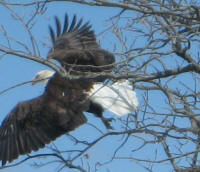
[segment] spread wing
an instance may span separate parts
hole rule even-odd
[[[109,70],[113,68],[112,64],[116,61],[112,53],[109,52],[100,48],[99,44],[96,41],[95,33],[91,30],[91,26],[88,22],[84,24],[81,18],[78,22],[76,16],[74,16],[70,25],[69,22],[68,15],[65,15],[64,25],[62,30],[60,21],[55,17],[56,28],[55,32],[52,27],[49,27],[53,47],[49,53],[47,58],[52,58],[58,60],[66,68],[67,64],[70,70],[79,71],[87,71],[100,72],[103,70]],[[91,66],[104,66],[103,69],[92,68]],[[90,67],[83,66],[81,65],[90,65]],[[76,66],[71,67],[76,63]]]
[[[57,131],[52,129],[51,124],[47,121],[44,119],[39,120],[38,118],[40,114],[42,108],[43,107],[39,106],[43,104],[43,98],[33,100],[29,101],[18,104],[9,115],[3,122],[0,131],[0,160],[2,160],[2,165],[4,165],[7,161],[11,162],[11,161],[19,156],[19,154],[27,154],[31,152],[33,150],[37,150],[42,147],[47,143],[48,143],[58,135]],[[52,132],[47,132],[47,131],[51,131]],[[45,125],[43,124],[48,123]]]
[[[85,96],[81,89],[76,89],[69,90],[69,87],[77,87],[72,83],[66,86],[66,83],[58,76],[54,76],[48,84],[44,94],[42,96],[29,101],[27,101],[20,103],[14,108],[3,122],[0,128],[0,160],[2,161],[2,165],[5,165],[7,161],[10,162],[15,159],[20,155],[27,154],[38,149],[43,147],[47,144],[54,140],[61,135],[68,132],[73,130],[79,126],[87,121],[82,112],[88,108],[88,104]],[[62,91],[62,87],[65,88],[66,91]],[[69,94],[64,95],[67,91]]]

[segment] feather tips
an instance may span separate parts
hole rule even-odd
[[[67,14],[65,14],[63,30],[61,24],[58,18],[56,17],[55,16],[56,33],[56,34],[51,26],[49,26],[50,35],[53,45],[55,44],[56,40],[57,40],[61,37],[65,35],[69,34],[73,32],[77,34],[77,35],[79,34],[78,38],[79,37],[80,39],[83,35],[94,38],[91,40],[95,40],[96,41],[93,31],[89,30],[91,29],[91,25],[89,25],[89,22],[86,22],[86,23],[82,25],[83,21],[82,17],[79,21],[77,21],[77,17],[78,16],[74,15],[70,25],[69,22],[69,18]]]
[[[56,33],[57,37],[59,37],[61,33],[61,25],[59,20],[57,16],[55,17],[56,29]]]
[[[64,25],[62,34],[64,34],[67,30],[69,23],[69,18],[67,14],[65,14]]]

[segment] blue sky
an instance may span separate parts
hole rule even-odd
[[[64,14],[67,13],[71,16],[75,14],[80,17],[84,17],[85,21],[89,20],[92,24],[92,27],[97,35],[106,28],[105,20],[118,13],[120,9],[107,8],[101,7],[92,7],[69,3],[63,3],[59,2],[57,3],[52,3],[47,6],[47,10],[44,16],[40,16],[36,19],[34,27],[32,31],[38,43],[41,57],[45,58],[49,50],[50,49],[43,46],[44,43],[50,44],[47,38],[48,34],[48,24],[54,26],[54,15],[58,16],[61,20],[64,18]],[[0,60],[0,91],[16,84],[31,80],[38,71],[44,69],[48,68],[45,66],[29,60],[9,55],[7,55]],[[17,103],[26,100],[36,97],[42,94],[44,87],[43,85],[37,85],[33,87],[29,84],[18,87],[0,96],[0,103],[1,107],[0,116],[0,120],[3,120],[4,118]],[[113,136],[105,139],[88,151],[89,158],[84,158],[83,156],[84,166],[87,162],[94,164],[99,161],[107,163],[111,159],[112,154],[122,141],[125,138]],[[18,22],[13,21],[8,10],[1,6],[0,9],[4,15],[0,16],[1,25],[4,25],[9,35],[23,42],[27,45],[30,45],[30,41],[27,37],[27,34]],[[143,172],[147,171],[136,162],[128,160],[116,160],[103,166],[96,165],[100,172],[108,171],[113,172],[120,172],[124,171],[128,172],[132,172],[133,170]],[[28,161],[19,166],[12,168],[8,168],[1,171],[10,172],[23,172],[27,171],[31,172],[36,170],[39,172],[47,171],[52,172],[59,168],[58,164],[54,163],[37,169],[33,168],[34,163],[46,162],[46,159],[41,158]],[[82,126],[75,131],[70,133],[71,134],[82,140],[86,140],[90,141],[101,136],[99,132],[89,125]],[[68,149],[66,150],[74,149],[74,144],[69,137],[63,136],[55,141],[54,144],[62,150]],[[132,140],[125,145],[127,147],[118,152],[122,155],[127,155],[134,154],[129,150],[137,147],[137,139],[134,143]],[[101,121],[91,115],[86,114],[89,122],[100,128],[105,134],[107,131],[101,123]],[[145,147],[147,148],[135,154],[135,156],[143,159],[144,156],[151,156],[154,145]],[[154,167],[154,171],[160,171],[167,172],[171,170],[167,162],[159,166]],[[29,8],[14,8],[20,16],[24,15],[33,9]],[[112,38],[107,41],[102,41],[102,45],[104,48],[112,50]],[[51,152],[48,147],[32,154]],[[106,112],[107,117],[113,117],[111,113]],[[1,39],[0,43],[2,44],[6,43],[6,40]],[[52,158],[48,158],[47,161],[56,161]],[[117,123],[113,123],[118,131]],[[19,160],[24,158],[26,156],[20,156]],[[68,170],[66,171],[73,172],[77,170]],[[75,162],[80,164],[80,159]],[[11,45],[15,48],[15,44]],[[90,168],[94,169],[94,166]],[[16,48],[21,48],[17,46]]]

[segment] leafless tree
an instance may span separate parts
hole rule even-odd
[[[102,167],[119,160],[127,162],[134,165],[140,165],[147,171],[156,171],[157,167],[164,168],[168,168],[168,171],[184,172],[188,171],[200,171],[199,155],[200,147],[199,141],[200,135],[200,105],[199,100],[200,90],[199,86],[200,78],[200,58],[199,53],[200,43],[200,5],[198,0],[107,0],[60,0],[60,4],[67,6],[71,1],[75,4],[80,4],[94,8],[108,8],[113,15],[107,19],[105,29],[98,35],[102,43],[108,41],[112,43],[112,51],[118,59],[114,73],[100,75],[112,81],[122,79],[129,79],[133,84],[139,98],[140,105],[138,111],[113,122],[118,130],[104,131],[101,127],[97,127],[93,124],[88,124],[96,133],[92,140],[88,140],[83,137],[79,138],[72,135],[68,135],[70,141],[76,144],[73,150],[66,149],[62,150],[55,146],[51,146],[51,153],[45,154],[37,154],[33,156],[29,156],[18,163],[6,166],[2,168],[19,165],[25,161],[33,158],[53,156],[56,162],[60,165],[58,171],[60,171],[65,168],[75,169],[82,172],[91,171],[101,171]],[[37,43],[38,38],[32,33],[32,28],[37,18],[46,15],[46,11],[50,5],[59,3],[59,0],[42,0],[38,1],[34,0],[20,2],[1,0],[0,4],[12,15],[12,19],[20,22],[26,31],[31,44],[26,44],[7,33],[6,27],[1,25],[1,35],[6,41],[0,41],[0,48],[2,59],[9,55],[30,59],[46,65],[52,68],[64,76],[67,77],[61,68],[56,64],[41,57],[40,52],[40,48]],[[95,148],[107,140],[116,143],[115,149],[110,149],[109,158],[103,161],[99,160],[91,161],[90,150]],[[18,8],[32,9],[28,17],[24,17],[20,12],[16,12]],[[48,165],[52,161],[46,161],[43,165]],[[15,49],[13,44],[19,46],[19,50]],[[86,77],[100,77],[97,75],[90,75]],[[42,165],[37,162],[37,166]]]

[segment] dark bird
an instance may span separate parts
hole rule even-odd
[[[88,99],[88,93],[95,82],[91,79],[84,79],[84,77],[74,80],[65,78],[56,73],[51,78],[48,83],[43,94],[37,98],[19,103],[8,115],[4,120],[0,128],[0,159],[4,166],[7,162],[11,162],[20,155],[29,154],[32,150],[36,151],[57,138],[58,137],[75,129],[81,125],[87,122],[87,120],[83,113],[83,112],[87,111],[94,114],[102,119],[105,125],[109,128],[109,120],[105,119],[102,114],[104,109],[96,103],[92,102]],[[67,15],[65,15],[64,25],[62,28],[60,22],[57,17],[55,18],[56,28],[56,33],[50,26],[50,34],[53,46],[48,55],[48,59],[55,59],[62,65],[70,75],[78,75],[82,76],[92,72],[100,72],[111,71],[114,67],[115,58],[111,53],[101,48],[97,42],[94,33],[91,29],[91,25],[88,22],[84,24],[82,19],[78,21],[75,15],[70,23]],[[100,82],[105,81],[102,78]]]
[[[135,92],[131,83],[127,80],[121,80],[111,84],[105,84],[101,82],[97,82],[93,85],[92,89],[88,92],[90,101],[94,103],[98,104],[104,109],[108,110],[118,117],[121,117],[125,115],[129,114],[134,111],[137,110],[138,104],[138,100]],[[40,70],[33,79],[32,81],[32,85],[34,85],[38,83],[42,83],[46,84],[49,80],[55,73],[54,71],[50,70]]]

